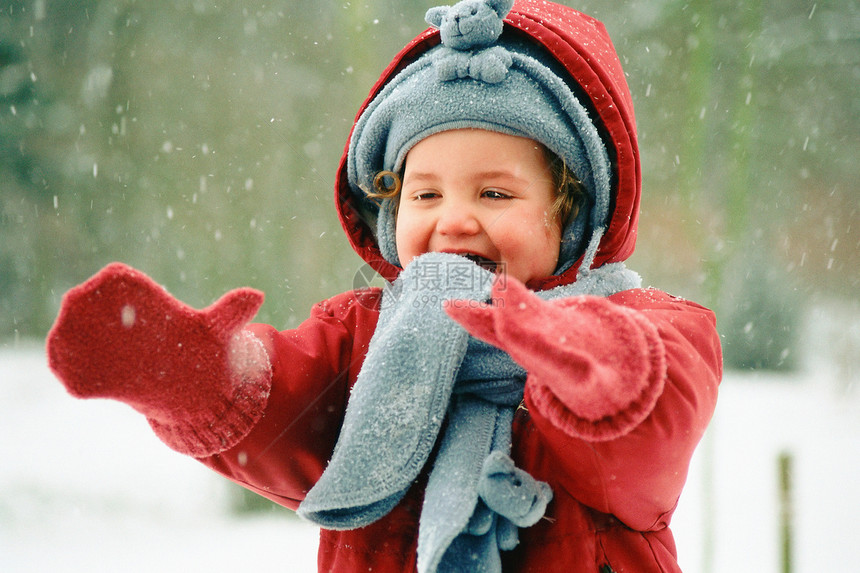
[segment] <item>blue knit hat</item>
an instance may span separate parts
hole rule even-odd
[[[426,14],[427,23],[440,30],[442,44],[429,50],[391,79],[369,104],[357,121],[349,144],[347,169],[352,191],[361,196],[372,190],[374,177],[382,170],[399,171],[409,150],[422,139],[439,132],[461,128],[477,128],[535,139],[563,159],[585,187],[590,202],[564,230],[557,273],[561,273],[573,264],[584,249],[586,234],[601,233],[607,224],[610,198],[611,172],[610,161],[604,144],[588,113],[563,78],[575,81],[558,63],[535,46],[521,40],[502,38],[503,20],[513,5],[513,0],[464,0],[455,5],[432,8]],[[382,255],[388,262],[400,266],[396,250],[394,202],[386,199],[378,209],[377,238]]]

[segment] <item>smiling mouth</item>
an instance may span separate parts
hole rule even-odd
[[[482,268],[491,272],[496,272],[500,265],[496,262],[479,255],[474,254],[470,253],[464,253],[460,255],[473,262]]]

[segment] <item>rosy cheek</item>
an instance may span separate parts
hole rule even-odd
[[[415,226],[411,217],[405,216],[398,216],[395,234],[396,246],[399,260],[402,266],[406,266],[412,259],[419,254],[421,233]]]

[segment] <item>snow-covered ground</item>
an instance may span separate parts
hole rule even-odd
[[[170,450],[155,438],[144,418],[125,405],[104,400],[81,401],[71,398],[48,370],[41,347],[34,346],[24,350],[0,349],[0,573],[155,572],[315,571],[318,530],[286,513],[263,516],[238,516],[230,512],[230,492],[226,481],[195,461]]]
[[[161,445],[142,418],[126,406],[108,401],[81,401],[70,398],[48,371],[39,345],[0,348],[0,572],[100,572],[271,571],[302,572],[315,570],[316,529],[286,514],[239,516],[229,510],[229,489],[219,476]],[[777,377],[762,375],[728,375],[723,384],[717,415],[694,460],[692,472],[673,525],[683,568],[688,573],[779,572],[778,459],[781,453],[791,454],[794,468],[794,573],[856,572],[860,563],[860,537],[854,524],[860,512],[860,395],[836,388],[825,373],[818,376]]]

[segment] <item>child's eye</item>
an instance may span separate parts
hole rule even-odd
[[[439,193],[437,191],[427,190],[423,190],[425,191],[420,191],[412,194],[412,198],[417,201],[428,200],[433,199],[439,197]]]
[[[489,199],[510,199],[511,197],[509,194],[497,189],[491,189],[486,189],[482,192],[482,196]]]

